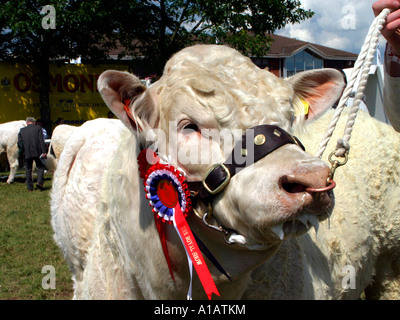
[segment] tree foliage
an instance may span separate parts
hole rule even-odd
[[[117,2],[102,0],[53,0],[52,4],[56,11],[56,29],[43,29],[42,24],[43,15],[39,12],[49,1],[43,0],[7,1],[1,0],[0,21],[0,59],[21,59],[27,61],[35,60],[44,55],[52,59],[81,57],[91,59],[105,58],[109,49],[122,45],[126,50],[120,53],[150,58],[154,61],[168,59],[171,54],[188,45],[197,42],[228,44],[247,54],[261,56],[267,52],[270,39],[265,35],[283,27],[288,23],[296,23],[311,17],[313,12],[302,8],[299,0],[162,0],[158,1],[146,0],[121,0]]]
[[[7,61],[33,62],[37,66],[40,80],[39,89],[40,111],[45,128],[49,131],[51,120],[50,115],[49,92],[49,64],[52,59],[67,59],[80,57],[98,60],[106,57],[109,49],[116,46],[113,34],[116,28],[116,23],[111,11],[113,7],[111,1],[99,0],[54,0],[52,4],[55,15],[55,29],[43,27],[42,23],[48,12],[41,13],[43,7],[48,5],[48,0],[2,1],[0,8],[0,60]]]
[[[162,64],[175,52],[184,47],[197,42],[206,43],[217,43],[231,45],[245,54],[250,54],[254,56],[263,56],[268,50],[271,39],[266,35],[284,27],[288,23],[297,23],[313,16],[313,11],[302,9],[300,1],[294,0],[226,0],[222,1],[208,0],[161,0],[159,1],[140,1],[139,7],[141,19],[129,19],[129,14],[122,27],[126,29],[124,35],[129,35],[130,30],[135,30],[135,37],[138,41],[130,44],[131,39],[126,38],[124,43],[126,48],[130,48],[134,52],[140,52],[146,57],[151,58],[153,63],[158,61]],[[141,21],[140,26],[136,24]]]
[[[39,65],[40,79],[39,89],[41,108],[41,116],[46,123],[50,118],[48,91],[49,80],[48,73],[48,63],[54,59],[69,59],[79,57],[91,60],[105,59],[110,49],[119,47],[124,49],[120,51],[121,56],[126,55],[143,60],[156,71],[160,72],[167,59],[174,53],[186,46],[198,42],[228,44],[247,54],[262,56],[267,52],[270,40],[267,34],[283,27],[288,23],[296,23],[311,17],[313,12],[302,8],[299,0],[174,0],[121,0],[116,2],[107,0],[51,0],[56,13],[55,28],[43,28],[42,23],[44,16],[41,11],[44,6],[49,4],[49,0],[14,0],[10,1],[0,0],[0,60],[34,62]]]
[[[4,60],[15,59],[25,61],[34,61],[44,56],[51,58],[49,59],[75,58],[79,56],[98,59],[106,56],[108,50],[115,46],[115,41],[108,41],[105,39],[112,39],[115,26],[114,19],[110,11],[112,7],[111,1],[95,0],[76,1],[56,0],[51,3],[55,10],[56,22],[56,29],[44,29],[41,21],[46,17],[46,13],[41,13],[42,8],[48,4],[49,0],[26,0],[24,1],[1,1],[0,21],[2,29],[0,36],[0,58]]]

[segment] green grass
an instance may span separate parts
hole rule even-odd
[[[36,189],[32,192],[26,191],[25,176],[17,177],[12,185],[6,184],[6,178],[0,178],[0,300],[28,300],[71,299],[73,294],[71,275],[59,249],[53,239],[53,231],[50,224],[50,192],[52,175],[45,174],[44,192]],[[48,272],[42,273],[42,268],[48,265],[53,266],[55,271],[55,289],[43,289],[42,284],[42,279],[50,274]],[[2,172],[0,177],[9,174]],[[37,179],[34,175],[34,184]]]

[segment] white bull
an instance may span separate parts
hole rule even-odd
[[[57,168],[54,174],[52,193],[52,227],[56,230],[55,239],[60,245],[70,267],[73,270],[85,264],[86,256],[91,243],[94,219],[98,215],[100,203],[98,202],[102,176],[104,169],[112,158],[115,152],[121,133],[126,129],[119,120],[107,119],[97,119],[85,122],[81,127],[75,127],[65,144],[58,160]],[[76,216],[83,211],[85,216]],[[67,237],[71,241],[65,241]]]
[[[26,126],[26,120],[20,120],[18,121],[14,121],[0,124],[0,154],[6,151],[7,155],[7,159],[10,167],[10,173],[6,183],[10,184],[14,182],[15,175],[19,165],[18,156],[19,158],[19,152],[17,143],[18,141],[18,133],[21,128]]]
[[[75,278],[75,298],[115,299],[183,299],[186,295],[190,277],[185,252],[173,226],[166,225],[166,240],[175,280],[171,279],[161,246],[153,215],[144,194],[143,182],[140,178],[136,159],[141,148],[157,142],[159,154],[169,158],[170,162],[184,171],[187,181],[200,181],[212,163],[223,163],[232,151],[225,140],[218,142],[210,138],[210,130],[233,132],[234,137],[246,129],[264,124],[274,125],[291,132],[295,111],[303,110],[301,99],[306,99],[310,106],[308,120],[315,119],[335,102],[343,89],[343,79],[338,71],[329,69],[298,74],[288,81],[278,79],[270,73],[257,67],[236,51],[222,46],[203,46],[199,45],[182,50],[167,62],[163,77],[150,88],[144,87],[136,77],[124,72],[110,71],[103,73],[98,82],[99,90],[104,100],[126,127],[105,124],[92,126],[89,135],[76,131],[68,141],[54,176],[51,207],[55,238],[61,249]],[[198,215],[191,213],[187,219],[190,226],[212,252],[231,277],[231,282],[208,262],[209,269],[223,299],[240,298],[245,290],[251,271],[271,257],[285,240],[300,235],[329,216],[333,207],[332,191],[313,193],[305,189],[325,187],[329,169],[325,163],[305,152],[296,144],[290,143],[281,147],[234,175],[227,186],[212,199],[213,217],[210,222],[231,231],[241,244],[228,245],[222,234],[206,226],[200,217],[209,209],[194,197],[194,206]],[[196,277],[193,284],[193,299],[206,297]],[[298,116],[295,125],[300,125],[304,117]],[[124,102],[131,101],[125,110]]]

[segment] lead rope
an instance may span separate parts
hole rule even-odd
[[[356,61],[350,78],[340,100],[327,131],[320,144],[319,149],[315,155],[316,157],[321,158],[332,135],[341,114],[351,93],[354,89],[355,83],[357,78],[361,74],[359,83],[351,110],[345,128],[343,137],[337,140],[336,149],[330,154],[328,159],[332,166],[330,176],[327,181],[332,180],[335,171],[337,167],[344,165],[347,161],[350,147],[349,142],[361,100],[363,96],[371,64],[375,54],[379,38],[380,32],[390,11],[389,9],[384,9],[374,20],[371,25],[360,53]],[[332,160],[333,156],[345,158],[344,161]]]

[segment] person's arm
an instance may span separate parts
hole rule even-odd
[[[385,69],[388,75],[392,77],[399,78],[400,76],[400,54],[397,54],[395,50],[392,45],[388,42],[387,43],[385,53]],[[399,40],[400,42],[400,37]]]
[[[385,72],[385,82],[383,95],[383,102],[386,113],[390,122],[395,130],[400,132],[400,2],[397,0],[378,0],[371,6],[376,17],[384,8],[389,8],[391,11],[387,18],[386,24],[382,28],[381,32],[387,41],[384,66]]]
[[[393,53],[392,49],[388,43],[387,45],[385,55],[385,67],[384,65],[385,73],[384,75],[385,79],[385,84],[383,90],[383,102],[385,111],[388,118],[393,127],[396,131],[400,132],[400,58]]]
[[[41,128],[41,126],[39,131],[38,129],[38,140],[41,150],[41,157],[46,158],[46,155],[47,151],[44,139],[43,132]]]
[[[396,56],[400,57],[400,0],[379,0],[372,4],[372,8],[375,16],[379,15],[382,10],[386,8],[390,9],[390,13],[387,17],[386,22],[381,31],[382,34],[392,49],[392,51]],[[396,75],[400,77],[400,74]]]

